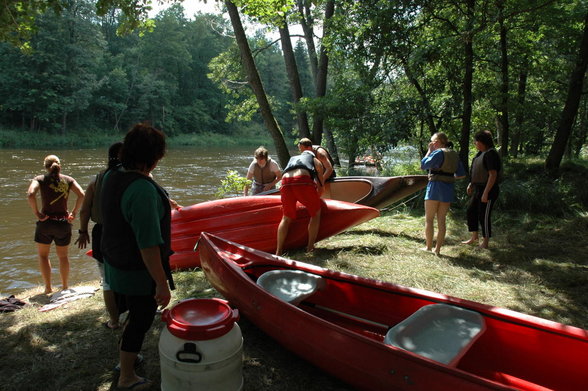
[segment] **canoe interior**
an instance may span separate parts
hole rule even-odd
[[[235,263],[246,275],[251,282],[255,282],[260,275],[267,271],[279,269],[286,270],[302,270],[325,278],[326,286],[301,303],[297,307],[314,316],[375,341],[382,343],[387,331],[426,304],[445,303],[476,311],[483,316],[487,329],[474,343],[457,364],[455,369],[514,389],[539,391],[543,390],[576,391],[588,389],[588,331],[506,310],[487,306],[469,301],[336,272],[303,263],[277,259],[261,252],[251,251],[245,247],[229,246],[224,242],[217,242],[216,255]],[[221,293],[229,292],[229,288],[224,289],[219,281]],[[511,389],[507,388],[487,388],[492,389]]]

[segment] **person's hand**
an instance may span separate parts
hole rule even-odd
[[[68,222],[72,223],[71,222],[75,219],[75,212],[70,212],[67,217]]]
[[[436,150],[435,142],[430,142],[428,145],[428,150],[431,152],[435,150]]]
[[[487,203],[488,201],[488,195],[485,191],[482,195],[481,200],[482,203]]]
[[[471,196],[473,192],[473,188],[471,184],[472,183],[468,184],[467,189],[467,195],[470,196]]]
[[[78,238],[75,242],[74,244],[78,244],[78,248],[81,249],[85,249],[88,243],[90,243],[90,240],[88,232],[83,232],[85,233],[80,233]]]
[[[158,307],[162,308],[162,309],[166,307],[169,303],[171,299],[171,293],[168,286],[166,281],[166,283],[157,285],[156,288],[155,296],[154,297],[156,301]]]
[[[36,215],[39,221],[45,221],[50,218],[49,217],[49,216],[44,214],[40,212],[36,212]]]

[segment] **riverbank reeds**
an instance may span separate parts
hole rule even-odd
[[[421,252],[423,223],[422,211],[399,208],[341,234],[318,243],[316,252],[311,255],[298,251],[289,251],[288,257],[333,269],[504,307],[583,328],[588,328],[587,298],[584,290],[588,283],[588,262],[585,243],[588,239],[588,216],[585,212],[568,218],[524,213],[513,215],[497,208],[495,214],[495,233],[488,251],[460,244],[467,236],[462,209],[455,209],[450,213],[447,242],[440,257]],[[44,313],[37,310],[48,298],[38,289],[17,295],[31,303],[22,310],[0,315],[1,374],[3,390],[115,390],[116,373],[112,369],[117,363],[116,347],[120,332],[108,330],[100,324],[106,319],[100,291],[94,297],[73,302],[63,307]],[[239,320],[244,339],[244,390],[350,390],[348,386],[329,376],[284,349],[260,331],[246,319]],[[188,298],[218,297],[217,293],[208,283],[202,272],[198,269],[174,273],[178,288],[173,294],[173,302]],[[153,390],[159,390],[160,374],[157,342],[163,325],[158,316],[146,339],[143,353],[146,359],[138,372],[154,380]]]
[[[65,134],[9,129],[0,129],[0,148],[47,149],[97,148],[102,147],[106,148],[114,142],[124,139],[125,132],[107,131],[78,131]],[[202,147],[247,146],[254,148],[260,145],[271,145],[272,141],[268,134],[253,127],[240,129],[237,133],[227,134],[210,133],[182,134],[168,137],[167,142],[170,147],[180,147],[187,146]]]

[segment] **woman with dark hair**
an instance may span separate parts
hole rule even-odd
[[[164,155],[166,146],[165,137],[163,133],[149,125],[140,123],[134,126],[125,137],[120,157],[122,165],[122,169],[109,171],[104,179],[100,202],[102,209],[102,247],[106,281],[114,292],[120,294],[129,313],[119,345],[120,357],[120,374],[117,387],[137,390],[146,389],[152,385],[151,381],[136,374],[134,366],[143,343],[146,333],[151,326],[158,306],[162,308],[167,306],[171,298],[170,289],[175,289],[169,266],[169,257],[171,253],[171,210],[167,192],[152,179],[150,174]]]
[[[27,193],[28,202],[38,220],[36,224],[35,236],[34,240],[37,244],[39,263],[41,273],[45,287],[44,294],[52,293],[51,274],[51,264],[49,259],[50,245],[54,240],[56,247],[56,252],[59,259],[59,268],[63,290],[68,289],[69,267],[68,249],[71,239],[72,222],[82,204],[84,197],[84,191],[74,178],[61,174],[61,166],[59,158],[54,155],[48,155],[44,160],[44,164],[47,174],[37,176],[32,180]],[[70,213],[68,209],[68,198],[71,189],[77,196],[74,208]],[[36,196],[40,189],[42,208],[39,212]]]
[[[119,311],[115,294],[105,280],[103,258],[100,247],[102,234],[102,216],[100,202],[99,202],[102,189],[103,180],[109,171],[118,169],[120,165],[119,154],[123,144],[122,142],[118,142],[111,145],[108,151],[108,157],[107,168],[99,172],[87,187],[84,200],[80,212],[80,223],[79,236],[75,243],[78,244],[78,248],[84,249],[90,241],[88,226],[90,219],[95,223],[92,232],[92,256],[96,259],[102,282],[103,295],[105,306],[110,319],[103,324],[107,329],[119,329]]]
[[[474,136],[474,144],[478,152],[472,161],[470,169],[470,182],[467,188],[467,192],[470,197],[470,202],[467,209],[467,219],[468,229],[472,234],[471,239],[461,242],[465,244],[478,243],[479,239],[478,231],[480,226],[482,230],[482,241],[479,245],[480,248],[488,248],[489,240],[491,236],[491,213],[495,203],[499,195],[499,185],[502,169],[502,165],[500,157],[494,146],[492,135],[489,131],[479,131]]]
[[[441,248],[444,243],[446,232],[446,216],[449,210],[451,202],[455,200],[454,191],[454,186],[455,180],[465,177],[466,172],[462,164],[459,159],[458,153],[452,149],[453,143],[449,141],[446,133],[438,132],[433,135],[429,144],[427,152],[421,162],[421,169],[429,171],[428,183],[425,195],[425,238],[426,246],[422,249],[429,252],[433,250],[434,225],[435,217],[437,221],[438,232],[434,251],[436,255],[440,255]]]

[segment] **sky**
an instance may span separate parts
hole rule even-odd
[[[214,0],[209,0],[205,3],[201,0],[184,0],[182,4],[185,10],[185,14],[187,18],[191,18],[195,14],[199,12],[206,13],[212,13],[216,14],[220,13],[217,4],[218,2]],[[158,0],[152,0],[152,7],[153,9],[149,16],[153,16],[163,9],[168,8],[171,3],[167,2],[162,5],[160,5]]]

